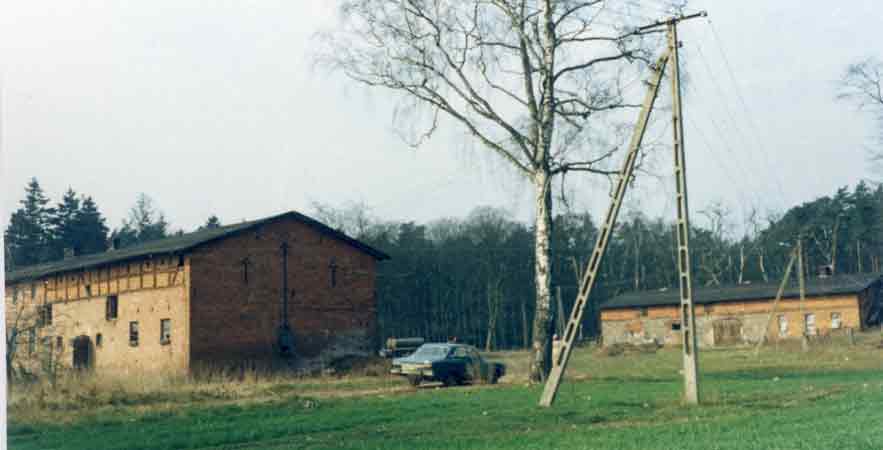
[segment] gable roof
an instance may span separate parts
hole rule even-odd
[[[235,235],[262,225],[282,219],[290,218],[309,226],[321,233],[343,241],[379,260],[390,259],[387,254],[307,216],[294,211],[284,213],[260,219],[182,234],[114,250],[24,267],[10,272],[6,274],[6,283],[38,278],[53,274],[96,267],[154,255],[185,253],[199,246]]]
[[[755,283],[732,286],[698,287],[693,288],[693,304],[710,304],[722,302],[729,302],[772,299],[776,296],[780,281],[772,283]],[[806,296],[814,296],[848,294],[854,294],[862,291],[881,278],[880,274],[846,274],[823,278],[816,278],[806,279]],[[603,303],[601,309],[609,309],[676,305],[680,304],[680,291],[678,287],[661,290],[629,292],[615,297]],[[799,287],[796,281],[791,280],[785,288],[782,298],[799,298]]]

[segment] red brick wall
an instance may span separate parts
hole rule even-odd
[[[278,328],[282,320],[282,262],[280,244],[288,241],[288,272],[289,320],[295,336],[295,352],[298,358],[309,359],[325,354],[365,353],[373,351],[376,331],[375,258],[344,242],[323,234],[295,220],[286,218],[205,246],[191,253],[192,269],[190,352],[193,363],[248,359],[266,359],[274,356]],[[329,266],[333,257],[337,265],[335,286],[331,287],[331,271]],[[248,257],[248,282],[244,278],[242,260]]]

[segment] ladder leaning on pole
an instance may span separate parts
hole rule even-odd
[[[570,357],[581,320],[619,211],[627,185],[631,178],[637,156],[646,128],[651,110],[656,99],[666,64],[670,62],[673,101],[674,153],[677,194],[678,262],[680,291],[682,338],[685,389],[684,398],[687,404],[699,403],[698,381],[697,344],[692,293],[689,244],[689,220],[683,139],[683,120],[680,96],[680,79],[678,53],[677,22],[700,17],[706,17],[708,13],[704,12],[674,17],[638,28],[636,32],[643,32],[662,26],[667,26],[668,48],[654,68],[654,75],[650,85],[629,146],[629,151],[621,171],[614,197],[609,208],[587,268],[581,281],[579,292],[563,337],[560,351],[554,363],[540,400],[540,406],[548,407],[554,402]]]
[[[669,58],[669,52],[665,52],[653,68],[653,73],[637,124],[630,141],[629,150],[619,177],[615,193],[597,240],[588,266],[581,281],[578,296],[561,340],[561,347],[555,360],[540,401],[540,406],[549,407],[554,401],[570,356],[588,299],[597,276],[601,261],[614,227],[626,189],[632,175],[639,150],[644,136],[651,111],[657,97],[665,66]]]

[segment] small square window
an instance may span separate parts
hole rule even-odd
[[[139,345],[139,329],[137,320],[129,323],[129,345],[135,347]]]
[[[112,320],[117,319],[118,315],[118,295],[111,295],[107,297],[106,306],[106,320]]]
[[[103,337],[101,333],[97,333],[99,334],[96,334],[95,342],[95,346],[98,347],[102,347],[103,341]]]
[[[839,329],[842,327],[841,314],[838,312],[834,312],[832,313],[831,314],[831,329]]]
[[[671,325],[671,330],[674,331],[680,331],[681,329],[681,323],[679,322],[672,322]]]
[[[170,319],[161,319],[160,342],[163,345],[167,345],[170,343],[171,333],[171,326]]]

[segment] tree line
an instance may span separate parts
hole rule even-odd
[[[384,221],[372,216],[365,205],[350,205],[339,208],[316,204],[314,213],[317,218],[391,254],[391,259],[378,265],[377,291],[380,337],[420,336],[430,340],[445,340],[453,338],[488,349],[524,348],[530,345],[535,298],[533,270],[533,229],[500,209],[480,206],[463,219],[448,218],[425,223]],[[756,212],[739,224],[724,205],[714,204],[697,212],[691,232],[691,248],[694,286],[730,285],[781,281],[790,252],[799,237],[803,239],[806,274],[813,277],[820,268],[834,274],[879,273],[883,242],[883,188],[860,183],[851,190],[842,187],[837,192],[794,207],[783,213],[761,218]],[[621,218],[609,244],[582,328],[583,337],[588,340],[599,335],[599,302],[627,291],[678,288],[675,227],[672,222],[633,211]],[[556,213],[552,220],[551,255],[554,330],[561,331],[575,300],[578,281],[592,251],[599,225],[589,213]]]
[[[9,223],[4,232],[5,242],[4,251],[7,271],[26,266],[64,259],[66,252],[82,255],[104,252],[113,244],[121,248],[166,237],[184,232],[180,230],[172,232],[164,214],[154,204],[151,198],[143,193],[139,194],[126,219],[116,228],[112,230],[108,227],[106,219],[91,196],[80,194],[69,187],[60,200],[54,206],[36,178],[32,178],[26,186],[24,199],[20,201],[20,207],[11,214]],[[220,220],[213,214],[202,227],[220,227]]]
[[[378,264],[377,285],[379,336],[419,336],[432,340],[456,339],[488,349],[524,348],[531,345],[535,310],[534,229],[499,208],[478,207],[465,217],[440,219],[425,223],[386,221],[373,216],[365,205],[334,207],[316,204],[311,212],[317,219],[390,254],[392,259]],[[778,282],[797,238],[802,237],[808,275],[822,267],[833,274],[880,273],[883,250],[883,187],[860,183],[850,190],[844,187],[834,193],[766,217],[751,213],[744,223],[737,223],[725,206],[716,203],[698,211],[690,234],[695,286],[731,285],[743,283]],[[64,248],[74,248],[81,254],[105,251],[115,238],[123,247],[172,235],[168,221],[146,194],[141,194],[120,226],[110,231],[94,200],[69,188],[54,207],[34,178],[28,183],[20,208],[13,212],[6,234],[7,269],[64,258]],[[633,211],[624,213],[611,239],[581,332],[586,339],[599,335],[598,303],[623,292],[677,287],[675,227],[672,222]],[[566,212],[553,215],[550,239],[552,290],[552,318],[559,331],[572,307],[579,279],[593,248],[598,231],[596,219],[586,212]],[[201,228],[220,227],[220,220],[212,215]]]

